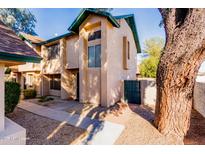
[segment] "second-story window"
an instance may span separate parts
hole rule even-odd
[[[101,46],[99,43],[98,45],[90,46],[88,48],[88,67],[101,67]]]
[[[92,41],[97,39],[101,39],[101,30],[97,30],[99,31],[96,31],[93,33],[89,35],[88,40],[88,41]]]
[[[54,44],[56,45],[49,46],[48,49],[48,60],[51,60],[57,58],[59,56],[59,52],[60,48],[59,49],[59,44]]]

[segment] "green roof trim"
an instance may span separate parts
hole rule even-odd
[[[141,48],[138,35],[136,24],[134,16],[134,14],[129,14],[127,15],[115,16],[116,19],[125,19],[128,24],[130,27],[133,33],[134,38],[136,47],[137,49],[137,53],[141,53]]]
[[[58,40],[65,37],[68,37],[76,34],[73,33],[71,32],[68,33],[64,34],[50,39],[36,44],[38,46],[44,45]]]
[[[82,23],[90,14],[94,14],[100,16],[106,17],[109,22],[115,27],[119,28],[120,26],[116,19],[109,13],[108,12],[98,11],[95,9],[82,9],[82,11],[80,13],[68,29],[69,31],[77,33],[79,32],[79,27]]]
[[[12,61],[23,62],[29,62],[36,63],[40,63],[40,62],[42,59],[43,58],[31,56],[20,55],[3,52],[0,52],[0,60]]]

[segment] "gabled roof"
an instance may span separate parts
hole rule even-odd
[[[137,52],[140,53],[141,53],[141,49],[138,35],[136,24],[134,16],[134,14],[129,14],[127,15],[115,16],[116,19],[125,19],[128,24],[130,27],[132,31],[134,38],[137,49]]]
[[[62,38],[67,37],[74,35],[76,35],[74,33],[70,32],[65,34],[64,34],[50,39],[36,44],[36,45],[41,46],[39,45],[44,45],[58,40]]]
[[[98,16],[102,16],[106,18],[107,18],[108,21],[115,27],[119,28],[120,26],[116,19],[109,13],[107,12],[102,11],[98,11],[95,9],[82,9],[82,10],[75,20],[73,22],[69,28],[68,29],[69,31],[77,33],[79,32],[79,27],[82,23],[90,14],[94,14]]]
[[[141,53],[141,49],[139,41],[139,39],[135,22],[134,14],[123,15],[119,16],[112,16],[110,13],[106,12],[98,11],[95,9],[83,9],[71,25],[68,29],[68,30],[72,32],[77,33],[79,32],[79,27],[83,22],[90,14],[94,14],[96,15],[105,17],[113,26],[119,28],[120,26],[120,25],[117,20],[121,19],[125,19],[128,24],[130,27],[132,31],[134,38],[136,46],[138,53]]]
[[[83,22],[90,14],[94,14],[98,16],[102,16],[106,18],[114,27],[119,28],[120,26],[120,25],[117,20],[124,19],[125,19],[128,24],[130,27],[132,31],[136,46],[138,54],[139,53],[141,53],[141,49],[139,41],[138,32],[137,34],[137,29],[135,21],[134,14],[123,15],[119,16],[113,16],[109,13],[108,12],[98,11],[95,9],[82,9],[82,10],[77,17],[73,22],[71,25],[68,29],[70,32],[54,38],[36,44],[39,45],[43,45],[60,39],[64,37],[70,36],[74,35],[79,32],[79,27]]]
[[[32,36],[34,35],[27,34],[23,32],[21,32],[20,31],[19,36],[24,39],[33,44],[35,44],[45,41],[45,40],[37,36]]]
[[[40,62],[41,59],[37,53],[23,41],[9,28],[0,21],[0,60],[4,60],[22,62]]]

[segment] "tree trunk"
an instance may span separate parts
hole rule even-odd
[[[205,9],[161,9],[160,11],[162,15],[165,29],[166,33],[166,42],[164,50],[162,53],[158,67],[157,74],[157,99],[155,120],[155,124],[159,131],[166,136],[173,139],[178,143],[181,142],[183,143],[183,139],[187,132],[189,128],[190,124],[190,116],[192,107],[193,97],[193,92],[195,81],[197,74],[199,68],[205,57]]]

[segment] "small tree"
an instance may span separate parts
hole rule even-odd
[[[157,67],[159,62],[160,54],[163,48],[164,44],[164,40],[161,38],[156,37],[145,41],[145,52],[149,54],[149,57],[143,60],[141,64],[140,65],[140,74],[144,77],[149,77],[156,78]]]

